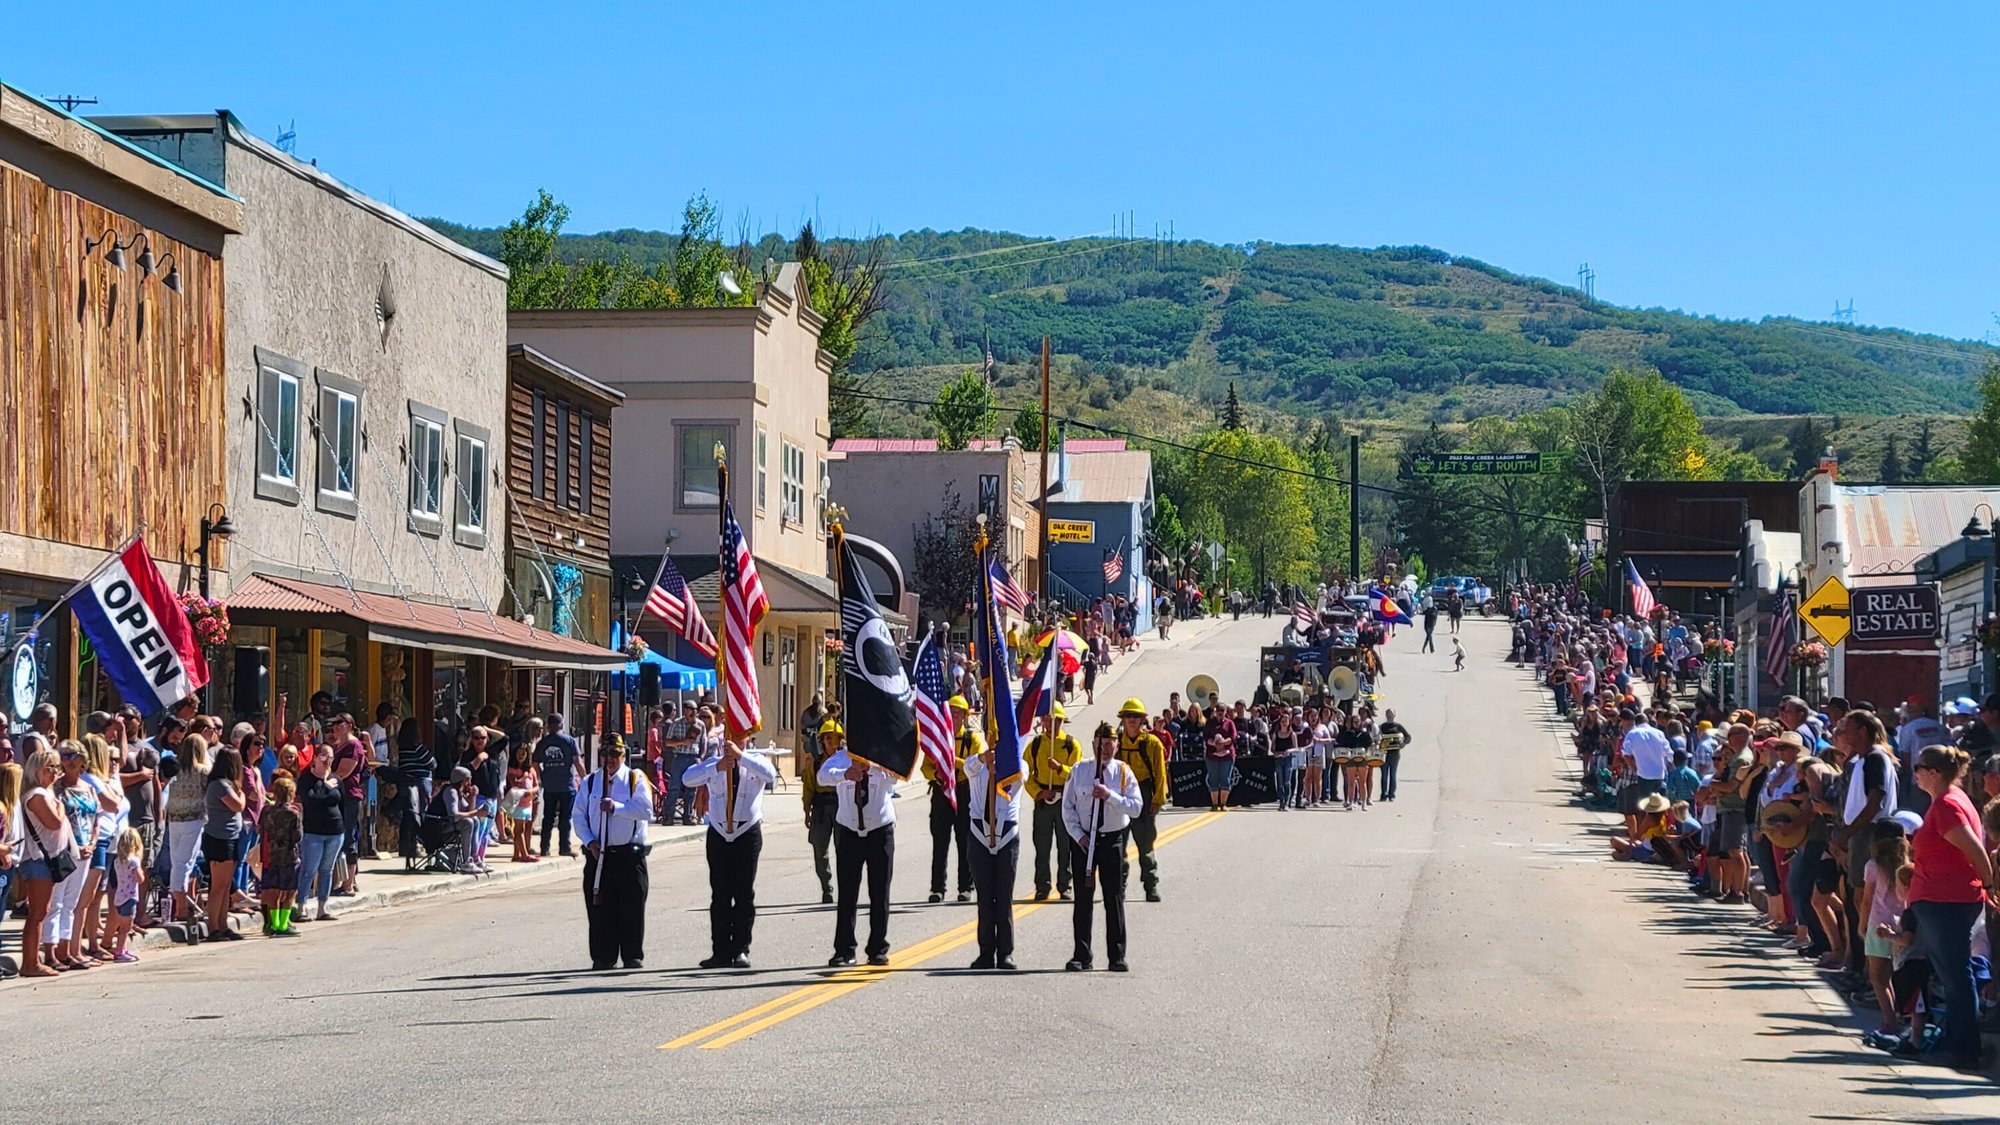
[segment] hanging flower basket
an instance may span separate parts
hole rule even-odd
[[[642,660],[650,650],[649,644],[640,635],[634,634],[627,637],[622,649],[623,653],[631,660],[635,661]]]
[[[1727,660],[1732,658],[1735,646],[1733,641],[1719,638],[1711,638],[1704,643],[1703,650],[1704,659],[1711,662]]]
[[[1988,614],[1980,623],[1976,630],[1976,636],[1981,647],[1989,651],[2000,649],[2000,614]]]
[[[840,635],[827,635],[824,639],[824,651],[828,654],[838,654],[844,651],[844,645]]]
[[[225,604],[218,600],[204,597],[197,592],[181,595],[180,602],[198,642],[205,647],[217,647],[226,644],[231,637],[231,625]]]
[[[1807,641],[1795,645],[1790,654],[1790,663],[1793,668],[1806,669],[1814,669],[1826,665],[1829,652],[1823,643],[1816,641]]]

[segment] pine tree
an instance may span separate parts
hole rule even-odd
[[[1969,422],[1966,443],[1960,458],[1962,479],[1965,483],[1980,484],[2000,483],[2000,362],[1990,361],[1979,382],[1979,406]]]
[[[1789,443],[1794,478],[1802,479],[1816,469],[1827,445],[1828,431],[1816,415],[1806,415],[1794,426]]]
[[[1920,421],[1916,439],[1904,465],[1906,479],[1923,481],[1937,457],[1933,441],[1933,424],[1931,419],[1925,418]]]
[[[1892,432],[1886,440],[1877,479],[1884,483],[1901,483],[1905,478],[1905,466],[1899,454],[1896,436]]]
[[[1243,430],[1245,425],[1242,407],[1237,393],[1235,381],[1229,382],[1227,395],[1220,414],[1220,424],[1223,429],[1237,431]]]

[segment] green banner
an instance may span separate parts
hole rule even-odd
[[[1520,453],[1457,453],[1419,454],[1412,458],[1412,472],[1416,475],[1531,475],[1543,472],[1543,455],[1539,452]]]

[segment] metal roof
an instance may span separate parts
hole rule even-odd
[[[1064,489],[1058,502],[1077,503],[1147,501],[1152,496],[1151,455],[1149,451],[1139,450],[1072,455],[1067,460]]]
[[[1860,578],[1875,573],[1911,571],[1917,560],[1944,544],[1957,540],[1970,517],[1984,505],[1983,516],[1989,523],[2000,506],[2000,487],[1923,485],[1837,485],[1841,498],[1843,548],[1849,577]]]

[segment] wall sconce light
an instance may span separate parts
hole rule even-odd
[[[83,254],[86,258],[104,243],[110,242],[111,246],[105,255],[107,262],[115,268],[123,271],[126,266],[124,250],[129,244],[118,239],[114,229],[108,227],[95,239],[86,239]]]

